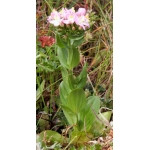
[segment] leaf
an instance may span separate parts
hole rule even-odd
[[[85,128],[87,132],[88,131],[90,130],[96,117],[95,116],[90,106],[85,106],[85,108],[81,111],[79,115],[79,119],[83,121],[83,125],[82,130],[84,130],[85,132]]]
[[[83,43],[84,38],[80,38],[82,39],[76,40],[75,40],[73,44],[76,48],[77,47]]]
[[[44,131],[43,131],[38,135],[36,139],[36,143],[41,143],[40,146],[41,144],[41,148],[45,147],[45,146],[50,144],[51,146],[56,140],[59,144],[60,143],[66,142],[67,144],[68,138],[64,137],[60,134],[54,131],[50,130],[46,130]],[[48,142],[49,140],[50,142],[51,143]]]
[[[42,94],[42,93],[44,89],[45,81],[44,79],[38,88],[36,92],[36,101],[39,99]]]
[[[65,48],[66,46],[66,44],[61,40],[63,39],[61,39],[59,34],[56,34],[56,38],[57,44],[60,48]]]
[[[75,144],[82,144],[82,145],[90,140],[90,138],[92,138],[93,137],[91,133],[87,133],[84,131],[73,131],[71,135],[71,140],[74,139],[72,143]]]
[[[67,105],[68,101],[68,96],[71,91],[71,88],[70,90],[69,86],[67,82],[62,81],[60,85],[60,99],[63,105]]]
[[[72,90],[68,97],[68,102],[67,106],[72,109],[73,112],[77,114],[81,112],[86,105],[86,99],[85,94],[83,90],[84,89],[74,89],[76,90]]]
[[[109,121],[111,117],[112,111],[108,111],[106,112],[100,113],[98,116],[101,121],[102,119],[102,121],[106,126],[110,126]]]
[[[68,48],[66,47],[68,46],[63,47],[57,46],[57,52],[59,60],[63,67],[64,67],[71,70],[79,64],[80,60],[80,55],[78,49],[76,47],[72,46]]]
[[[37,59],[41,57],[46,58],[47,58],[47,55],[43,54],[45,53],[39,52],[41,53],[37,55],[36,58]]]
[[[84,88],[86,84],[87,78],[87,65],[85,64],[80,74],[76,79],[77,88]]]
[[[63,105],[62,104],[62,108],[65,116],[67,120],[70,125],[76,125],[77,123],[77,115],[69,108]]]
[[[84,88],[86,84],[87,76],[86,64],[85,64],[79,76],[78,77],[74,77],[74,75],[72,74],[68,75],[68,80],[67,81],[69,85],[70,89],[73,89],[71,90],[75,89]],[[66,72],[65,74],[67,74]]]
[[[85,64],[79,76],[77,77],[76,77],[72,74],[68,74],[68,72],[66,68],[64,67],[61,68],[62,75],[63,81],[68,82],[69,86],[71,90],[79,88],[77,89],[82,88],[84,88],[86,84],[87,76],[86,64]]]
[[[102,134],[105,129],[105,127],[106,127],[108,122],[109,122],[112,112],[110,111],[106,111],[108,112],[101,113],[101,116],[100,114],[96,116],[98,116],[98,119],[97,117],[93,124],[91,131],[91,132],[95,134],[95,136],[100,136],[98,135]]]
[[[69,37],[71,41],[81,40],[84,36],[83,34],[79,35],[76,36],[72,35],[67,36]]]
[[[70,67],[72,62],[73,56],[73,50],[71,46],[70,47],[68,50],[68,54],[67,63]]]
[[[69,75],[68,76],[68,83],[71,90],[72,90],[78,87],[77,86],[77,85],[74,78],[73,74]]]
[[[68,64],[70,68],[71,69],[72,69],[78,65],[80,61],[80,55],[78,49],[76,47],[72,46],[72,49],[71,49],[73,53],[72,55],[72,59],[70,63],[71,64]]]
[[[67,48],[62,48],[58,46],[57,47],[57,52],[59,60],[62,66],[68,69],[69,69],[69,65],[67,63],[68,56],[68,52]]]
[[[77,36],[69,34],[68,36],[70,40],[70,44],[75,46],[76,47],[80,45],[83,41],[84,37],[84,32],[79,35],[75,35]]]
[[[97,96],[91,96],[87,98],[87,103],[90,107],[91,105],[92,110],[97,114],[98,114],[100,107],[100,98]]]
[[[54,70],[52,66],[51,67],[51,68],[38,64],[39,65],[35,65],[38,67],[50,72],[53,72]]]
[[[63,81],[68,82],[68,72],[66,68],[65,67],[61,67],[61,70]]]
[[[75,150],[77,149],[73,146],[74,147],[70,147],[70,150]]]
[[[97,115],[100,108],[100,101],[99,97],[95,96],[91,96],[87,98],[87,105],[82,111],[80,114],[80,119],[83,120],[84,124],[84,130],[86,127],[86,131],[89,131],[90,130],[92,126],[94,121],[95,121],[96,117],[94,113],[94,111]]]

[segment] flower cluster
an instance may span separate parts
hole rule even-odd
[[[49,36],[41,36],[40,35],[39,40],[41,43],[42,47],[49,46],[53,45],[55,43],[55,39],[53,37]]]
[[[84,8],[79,8],[77,12],[76,13],[73,6],[71,9],[62,8],[61,12],[60,10],[59,12],[54,9],[53,10],[51,14],[48,18],[48,22],[49,22],[55,26],[59,26],[63,27],[65,25],[67,26],[71,24],[75,24],[80,27],[79,28],[79,29],[83,29],[85,30],[90,27],[89,22],[89,16],[87,12],[86,14],[86,9]]]

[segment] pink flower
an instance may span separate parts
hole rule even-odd
[[[79,16],[80,15],[85,15],[86,13],[86,9],[84,8],[79,8],[77,12],[75,13]]]
[[[59,13],[60,17],[64,19],[67,17],[67,15],[66,17],[68,9],[64,8],[62,8],[62,9]]]
[[[89,18],[87,14],[86,16],[82,15],[80,16],[76,16],[75,21],[75,23],[81,27],[85,30],[87,26],[88,28],[90,26],[89,23]]]
[[[65,16],[63,20],[63,23],[68,24],[73,24],[75,20],[75,14],[76,16],[75,11],[73,7],[72,8],[68,10],[65,12]]]
[[[59,26],[61,24],[62,20],[60,17],[60,14],[55,10],[53,10],[51,14],[48,18],[48,21],[55,26]]]

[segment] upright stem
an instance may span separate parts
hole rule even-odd
[[[73,74],[73,69],[69,70],[68,71],[69,76],[71,74]]]

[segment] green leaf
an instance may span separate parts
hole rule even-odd
[[[76,79],[78,83],[81,79],[82,80],[83,77],[86,77],[87,79],[87,64],[85,63],[83,68],[80,74],[77,78],[78,79]]]
[[[75,40],[73,44],[76,48],[77,47],[83,43],[84,38],[79,39],[81,40]]]
[[[38,88],[36,92],[36,101],[39,99],[42,94],[42,93],[44,89],[45,81],[44,79]]]
[[[35,65],[39,68],[41,68],[47,71],[52,72],[54,71],[54,67],[53,69],[52,65],[50,69],[49,67],[51,66],[48,67],[38,64],[39,65]]]
[[[47,54],[46,56],[45,54],[41,52],[40,54],[36,56],[36,60],[37,59],[41,57],[47,58]]]
[[[68,61],[69,69],[71,70],[79,64],[80,60],[80,54],[77,48],[73,46],[72,47],[70,50],[69,48],[69,52],[68,57],[69,55]]]
[[[70,125],[76,125],[77,123],[77,115],[69,108],[63,105],[62,104],[62,108],[65,116],[67,120]]]
[[[79,76],[77,77],[76,77],[72,74],[68,74],[68,72],[66,68],[64,67],[61,68],[62,75],[63,81],[68,82],[69,86],[71,90],[79,88],[77,89],[82,88],[84,88],[86,84],[87,77],[87,73],[86,66],[85,64]]]
[[[80,61],[80,54],[78,49],[74,47],[72,47],[73,53],[73,58],[71,63],[71,67],[72,69],[78,65]]]
[[[77,149],[73,146],[74,147],[70,147],[70,150],[75,150]]]
[[[108,111],[106,112],[100,113],[98,116],[101,121],[102,119],[102,121],[105,125],[109,126],[109,121],[111,117],[112,111]]]
[[[80,40],[85,36],[82,34],[80,35],[73,36],[75,35],[69,35],[70,40],[74,41],[79,40]]]
[[[63,105],[67,105],[68,101],[68,96],[71,91],[71,88],[70,90],[69,86],[67,82],[62,81],[60,85],[60,99]]]
[[[105,129],[105,128],[109,121],[111,117],[112,111],[108,111],[97,115],[98,119],[97,117],[93,124],[91,131],[91,132],[95,134],[95,136],[100,136],[98,135],[102,134]]]
[[[91,96],[87,98],[87,103],[90,107],[91,105],[92,110],[97,114],[98,114],[100,107],[100,98],[97,96]]]
[[[95,96],[90,96],[92,97],[88,97],[87,100],[87,106],[85,106],[85,107],[81,112],[79,115],[79,119],[83,121],[84,123],[82,127],[82,129],[83,131],[86,127],[86,131],[89,131],[90,130],[92,126],[94,121],[95,121],[96,117],[94,113],[94,111],[97,115],[100,108],[100,101],[99,97]],[[81,124],[80,126],[80,131],[81,129]]]
[[[71,90],[72,90],[78,87],[77,86],[77,85],[74,78],[73,74],[69,75],[68,76],[68,83]]]
[[[58,46],[57,47],[57,52],[59,60],[62,66],[69,69],[69,65],[67,63],[68,56],[68,52],[67,48],[62,48]]]
[[[79,119],[83,121],[84,124],[83,125],[82,130],[85,130],[86,128],[86,131],[89,131],[91,128],[93,124],[93,122],[94,122],[96,117],[95,116],[90,106],[85,106],[85,107],[81,112],[79,115]]]
[[[87,76],[86,64],[85,64],[79,76],[77,77],[76,77],[72,74],[68,75],[68,80],[67,81],[71,90],[75,89],[84,88],[86,84]],[[65,71],[63,71],[63,74],[67,75],[67,72]]]
[[[77,88],[84,88],[86,84],[87,78],[87,65],[85,64],[80,74],[76,79]]]
[[[66,68],[65,67],[61,67],[61,70],[63,81],[68,82],[68,72]]]
[[[56,141],[59,143],[67,143],[68,139],[69,138],[64,137],[60,134],[54,131],[50,130],[47,130],[43,131],[38,135],[36,139],[36,143],[42,143],[40,144],[42,149],[43,147],[48,146],[54,144],[55,140]]]
[[[69,48],[65,47],[61,48],[62,47],[57,46],[57,51],[59,60],[62,66],[66,68],[71,70],[79,64],[80,60],[80,55],[78,49],[73,46],[72,46]]]
[[[72,143],[75,144],[81,144],[84,145],[82,144],[91,140],[89,139],[93,137],[91,133],[88,133],[84,131],[73,131],[71,135],[71,140],[74,139]]]
[[[71,63],[73,58],[73,50],[71,46],[70,47],[68,50],[68,53],[67,64],[70,66]]]
[[[56,34],[56,38],[57,44],[60,48],[65,48],[66,46],[66,44],[61,40],[63,39],[61,39],[59,34]]]
[[[81,120],[80,116],[81,116],[79,112],[78,117],[77,127],[78,131],[83,131],[84,129],[84,119]]]
[[[70,44],[75,46],[76,47],[80,45],[83,41],[84,37],[84,32],[78,35],[73,35],[69,34],[68,36],[70,40]]]
[[[72,90],[69,95],[68,98],[68,102],[67,106],[72,109],[73,112],[77,114],[81,112],[82,111],[85,106],[86,108],[86,99],[85,94],[83,89],[74,89],[76,90]]]

